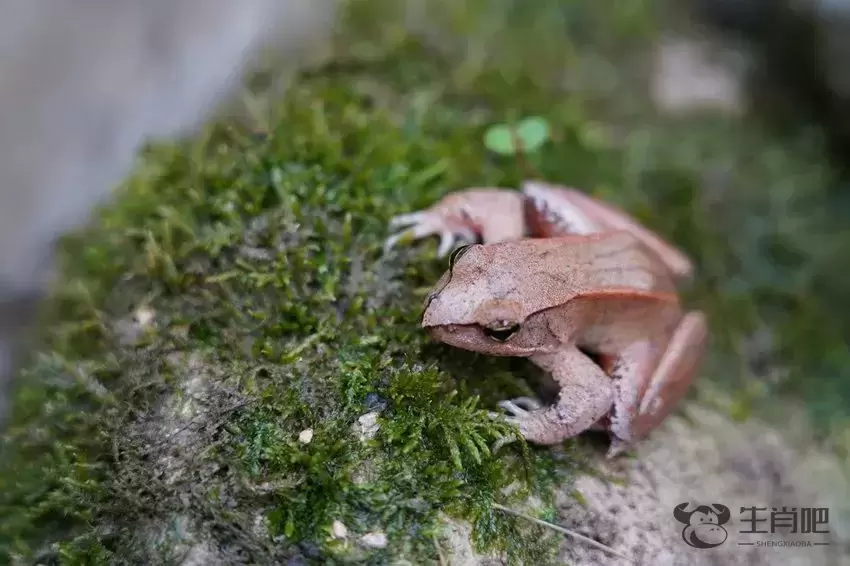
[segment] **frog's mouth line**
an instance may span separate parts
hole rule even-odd
[[[481,344],[483,340],[487,340],[483,333],[481,325],[475,324],[453,324],[451,325],[441,325],[425,327],[426,332],[433,339],[453,347],[471,351],[481,351],[480,346],[474,350],[464,346],[463,342],[453,339],[462,336],[471,336],[476,339],[468,341]],[[501,357],[531,357],[540,351],[535,348],[517,346],[510,341],[504,342],[492,341],[493,349],[487,348],[486,354]]]

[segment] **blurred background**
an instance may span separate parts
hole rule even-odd
[[[61,272],[16,396],[13,423],[0,448],[0,554],[16,564],[221,563],[445,563],[447,543],[436,543],[445,514],[465,520],[477,550],[496,552],[506,563],[561,564],[564,542],[498,514],[493,505],[501,496],[538,497],[548,521],[563,519],[556,497],[599,448],[581,439],[557,449],[532,449],[493,454],[487,448],[501,432],[485,415],[501,398],[530,392],[533,369],[520,360],[490,359],[429,344],[417,329],[420,301],[445,268],[430,240],[387,255],[380,251],[390,216],[428,206],[447,192],[471,186],[517,187],[528,171],[523,161],[487,150],[487,128],[533,116],[544,119],[550,136],[527,160],[548,181],[574,186],[619,205],[693,256],[697,275],[683,293],[688,304],[710,314],[712,347],[692,399],[736,423],[761,421],[790,442],[816,448],[845,471],[850,452],[850,289],[845,280],[850,254],[848,167],[850,163],[850,5],[828,0],[691,0],[687,2],[556,0],[349,0],[334,35],[295,73],[270,54],[223,113],[190,140],[151,143],[135,171],[90,227],[63,241]],[[833,491],[838,519],[848,492]],[[836,555],[846,555],[846,540],[832,545]]]

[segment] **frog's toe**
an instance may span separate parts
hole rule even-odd
[[[432,211],[423,211],[399,215],[392,218],[389,223],[391,228],[405,228],[401,231],[385,239],[384,248],[386,252],[400,242],[410,242],[434,235],[439,235],[441,240],[438,254],[441,258],[450,252],[458,236],[464,237],[466,230],[453,231],[446,223],[442,216]]]
[[[524,420],[521,416],[519,417],[503,416],[503,422],[522,429],[522,425]]]
[[[410,242],[435,234],[442,232],[441,228],[428,221],[426,219],[418,220],[406,229],[387,238],[384,243],[384,250],[387,251],[396,245],[401,242]],[[406,217],[411,217],[420,213],[415,213],[411,215],[402,215]]]
[[[513,404],[524,409],[528,411],[532,411],[537,410],[543,408],[543,406],[538,400],[531,397],[518,397],[511,400]]]
[[[529,415],[529,411],[519,405],[514,401],[518,400],[507,400],[499,402],[499,406],[504,410],[515,417],[526,417]],[[508,416],[507,420],[512,420],[516,421],[519,419],[512,419]]]
[[[417,224],[422,223],[423,220],[427,218],[427,213],[423,212],[416,212],[412,213],[408,213],[395,216],[390,219],[389,226],[394,228],[403,227],[408,227]]]

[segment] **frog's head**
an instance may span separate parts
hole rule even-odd
[[[422,325],[432,338],[455,347],[491,355],[508,356],[531,356],[553,340],[544,316],[540,315],[541,309],[540,296],[535,292],[534,284],[526,271],[514,267],[522,264],[522,252],[532,249],[520,242],[484,245],[478,244],[459,247],[451,254],[449,268],[426,299],[422,317]]]

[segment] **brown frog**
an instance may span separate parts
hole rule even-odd
[[[535,399],[521,398],[499,404],[529,442],[553,445],[589,429],[608,430],[612,436],[609,458],[618,455],[660,424],[685,394],[697,372],[704,351],[708,333],[706,317],[699,311],[684,312],[675,287],[676,279],[691,277],[692,267],[689,258],[618,209],[599,202],[575,190],[529,181],[518,191],[495,188],[473,189],[451,193],[429,209],[393,218],[391,225],[410,228],[386,240],[389,248],[402,239],[441,235],[440,255],[445,255],[458,239],[484,242],[457,247],[451,256],[449,268],[426,299],[421,324],[433,338],[453,346],[490,355],[525,357],[551,374],[561,389],[555,404],[543,408]]]

